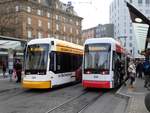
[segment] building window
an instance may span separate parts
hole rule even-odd
[[[77,28],[76,32],[77,36],[79,34],[79,30]]]
[[[70,23],[72,23],[72,19],[70,19]]]
[[[50,22],[48,22],[48,29],[50,29]]]
[[[38,32],[38,38],[42,38],[42,36],[41,32]]]
[[[38,15],[41,15],[41,10],[38,9],[37,12]]]
[[[130,27],[132,27],[132,22],[130,22]]]
[[[29,29],[28,34],[28,38],[32,38],[32,33]]]
[[[42,21],[40,20],[38,20],[38,26],[41,27],[42,25]]]
[[[79,44],[79,41],[77,37],[77,44]]]
[[[38,0],[38,3],[41,3],[41,0]]]
[[[63,40],[66,40],[66,37],[64,35]]]
[[[132,0],[130,0],[130,3],[132,3]]]
[[[150,0],[146,0],[146,5],[150,5]]]
[[[58,20],[58,15],[56,15],[56,20]]]
[[[76,23],[77,27],[79,24],[79,22],[77,20]]]
[[[48,38],[50,38],[50,34],[48,34]]]
[[[15,23],[18,24],[19,22],[19,20],[17,16],[15,19]]]
[[[31,25],[31,19],[32,18],[28,17],[28,24]]]
[[[16,6],[16,12],[20,11],[19,10],[19,6]]]
[[[66,21],[65,17],[63,17],[64,23]]]
[[[57,23],[56,25],[56,29],[58,32],[59,28],[59,25]]]
[[[71,34],[73,31],[71,26],[70,31]]]
[[[130,33],[132,33],[132,29],[130,29]]]
[[[132,47],[132,43],[129,43],[129,47]]]
[[[48,11],[47,16],[49,19],[50,17],[50,13]]]
[[[31,11],[31,7],[28,6],[27,8],[27,12],[30,13]]]
[[[138,4],[142,4],[142,0],[138,0]]]
[[[130,40],[132,40],[132,36],[130,36]]]
[[[56,2],[56,9],[58,9],[58,4]]]
[[[150,10],[146,10],[145,12],[146,14],[150,14]]]
[[[64,32],[66,32],[66,27],[64,25]]]

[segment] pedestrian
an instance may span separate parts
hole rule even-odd
[[[16,83],[21,82],[21,76],[22,70],[22,66],[19,59],[18,60],[17,58],[16,63],[14,67],[16,72],[17,78],[17,79]]]
[[[6,77],[5,72],[6,74],[6,65],[3,61],[2,67],[3,67],[2,71],[3,69],[3,77],[5,78]]]
[[[134,63],[135,62],[131,60],[129,64],[128,70],[129,74],[130,82],[130,87],[133,88],[133,83],[135,80],[136,72],[136,68]]]
[[[140,61],[139,61],[136,67],[136,73],[138,76],[137,75],[138,78],[142,78],[143,66],[142,62]]]
[[[150,80],[150,63],[148,59],[146,59],[143,64],[143,68],[145,80],[144,87],[147,88],[148,88],[148,84]]]

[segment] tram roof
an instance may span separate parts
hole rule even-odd
[[[99,43],[111,43],[121,45],[120,42],[110,37],[105,37],[101,38],[90,38],[86,40],[84,44],[93,44],[96,43],[94,44]]]
[[[35,44],[51,44],[52,41],[54,41],[54,45],[65,46],[74,48],[83,49],[83,46],[69,42],[57,39],[56,39],[52,37],[53,38],[48,38],[36,39],[30,40],[28,43],[28,45]]]

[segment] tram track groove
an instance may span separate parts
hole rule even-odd
[[[9,90],[3,91],[5,92],[0,92],[0,100],[2,101],[6,101],[10,99],[14,99],[16,97],[17,99],[19,95],[19,97],[23,97],[25,96],[29,98],[36,97],[40,96],[38,95],[43,95],[43,96],[48,94],[49,93],[54,94],[52,93],[57,93],[59,90],[59,92],[64,90],[65,88],[66,90],[70,88],[75,88],[79,87],[79,84],[74,84],[76,85],[72,85],[67,87],[66,86],[64,87],[60,87],[52,89],[43,90],[33,89],[28,89],[30,90],[26,89],[16,88]]]
[[[57,109],[58,110],[62,108],[61,107],[63,108],[64,106],[68,104],[68,105],[73,104],[76,102],[73,103],[73,101],[75,101],[79,102],[80,100],[79,98],[81,98],[81,99],[81,101],[83,97],[81,96],[87,95],[85,94],[90,94],[90,92],[86,91],[81,94],[75,97],[70,99],[59,105],[45,112],[46,113],[54,113],[52,112],[56,113],[54,111],[56,111],[56,112],[57,113]],[[90,105],[93,103],[100,97],[105,93],[103,92],[99,92],[101,93],[96,94],[96,96],[92,97],[92,99],[85,104],[83,105],[82,106],[76,113],[80,113]],[[86,96],[83,98],[87,97],[85,98],[90,98]]]
[[[86,93],[88,93],[86,92],[88,91],[84,92],[81,94],[75,97],[68,100],[57,106],[45,112],[45,113],[49,113],[55,110],[56,109],[57,109],[62,106],[76,99],[77,98],[78,98]]]
[[[96,97],[89,103],[82,107],[82,109],[76,113],[81,113],[89,106],[94,103],[97,99],[103,95],[102,93],[101,95],[99,95]]]

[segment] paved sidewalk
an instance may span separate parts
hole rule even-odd
[[[144,79],[142,79],[136,78],[136,80],[134,84],[134,88],[129,88],[128,83],[127,86],[125,86],[123,85],[117,93],[124,96],[129,97],[129,101],[127,106],[126,113],[149,113],[146,108],[144,102],[144,100],[146,93],[150,92],[145,88],[144,87]]]
[[[8,75],[6,78],[2,78],[4,77],[0,74],[0,92],[4,92],[12,89],[16,89],[21,88],[21,84],[20,83],[16,83],[14,79],[13,78],[11,82],[10,79],[10,78]]]

